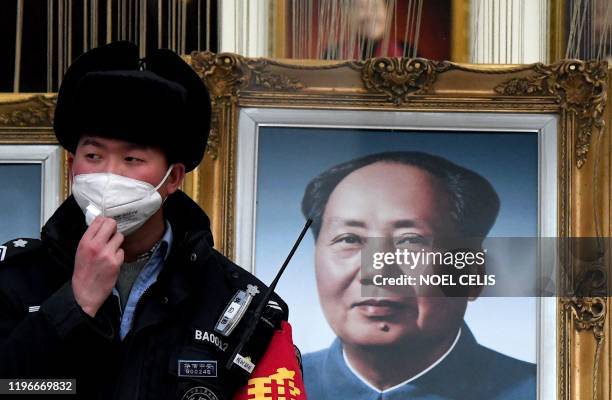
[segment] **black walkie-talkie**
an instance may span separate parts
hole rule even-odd
[[[248,342],[253,334],[261,318],[263,311],[275,289],[279,280],[310,226],[312,224],[312,220],[308,219],[299,236],[276,276],[263,296],[249,321],[247,323],[241,337],[240,341],[234,349],[226,364],[226,369],[231,369],[237,356]]]

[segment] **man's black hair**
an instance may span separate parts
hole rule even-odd
[[[441,157],[421,152],[405,151],[399,151],[374,154],[351,160],[335,166],[325,171],[310,181],[306,188],[302,201],[302,213],[307,218],[312,218],[313,222],[311,227],[315,240],[318,238],[326,205],[332,192],[343,179],[356,170],[377,162],[392,163],[411,166],[421,169],[436,177],[445,189],[449,197],[450,209],[450,217],[457,229],[457,233],[466,237],[485,237],[494,223],[499,212],[500,202],[498,195],[488,180],[473,171],[453,163]]]

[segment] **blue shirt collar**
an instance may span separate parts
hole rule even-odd
[[[147,289],[156,281],[165,261],[169,256],[173,240],[173,234],[171,226],[168,221],[165,221],[165,230],[161,240],[160,244],[151,256],[149,260],[141,270],[132,287],[125,308],[122,312],[120,328],[120,336],[123,340],[131,329],[135,311],[139,300]],[[113,287],[113,294],[118,297],[120,293]]]

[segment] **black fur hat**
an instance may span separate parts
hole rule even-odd
[[[172,51],[164,49],[158,49],[144,59],[139,59],[137,46],[129,42],[115,42],[89,51],[78,58],[67,70],[59,90],[54,121],[54,128],[57,139],[64,148],[74,154],[80,137],[84,134],[113,138],[140,144],[160,146],[165,153],[169,163],[184,162],[187,171],[193,170],[202,160],[206,146],[210,127],[211,104],[208,92],[202,81],[191,67]]]

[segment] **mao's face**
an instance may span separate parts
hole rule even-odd
[[[394,163],[378,162],[354,171],[341,181],[332,192],[325,209],[315,251],[316,277],[320,300],[325,316],[332,328],[344,343],[363,346],[396,344],[436,342],[455,335],[462,322],[467,302],[465,298],[435,297],[430,293],[407,293],[405,288],[398,292],[379,287],[372,291],[377,297],[362,297],[362,284],[368,284],[368,280],[361,276],[361,251],[368,237],[386,238],[415,244],[420,248],[428,248],[439,237],[452,235],[454,229],[449,217],[449,206],[447,196],[437,179],[428,173],[415,167]]]

